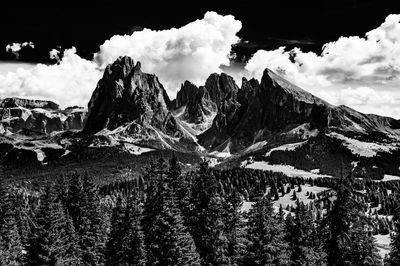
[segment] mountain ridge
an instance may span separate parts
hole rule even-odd
[[[72,134],[67,133],[57,134],[53,142],[65,144],[57,146],[59,160],[63,150],[71,156],[77,151],[91,150],[98,147],[129,151],[135,150],[135,154],[140,155],[143,150],[163,149],[188,153],[195,153],[200,156],[217,159],[219,163],[237,161],[236,165],[248,157],[259,154],[263,160],[274,160],[282,163],[292,161],[290,155],[282,155],[296,150],[283,150],[279,147],[288,144],[305,143],[309,150],[305,150],[299,146],[300,150],[312,158],[319,153],[307,153],[312,150],[335,144],[341,145],[347,151],[343,153],[346,163],[351,164],[351,160],[357,160],[357,154],[350,155],[355,150],[354,145],[361,143],[366,147],[372,147],[378,152],[372,153],[382,157],[389,156],[398,150],[400,139],[400,121],[393,118],[361,113],[346,106],[335,106],[315,96],[268,69],[264,71],[261,80],[243,78],[241,87],[237,86],[233,78],[224,73],[212,73],[201,87],[187,81],[183,83],[174,100],[170,100],[163,86],[156,75],[142,72],[140,62],[135,63],[132,58],[125,56],[108,65],[89,102],[86,122],[80,125],[79,133]],[[40,102],[35,104],[57,108],[55,104]],[[41,150],[43,145],[35,145],[34,150]],[[337,155],[328,154],[326,158],[330,159]],[[14,144],[14,148],[27,149]],[[334,148],[330,148],[330,153],[336,153]],[[315,162],[305,162],[315,166]],[[46,135],[52,131],[43,131]],[[396,173],[391,167],[391,174]]]

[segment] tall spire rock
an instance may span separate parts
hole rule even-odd
[[[150,127],[155,128],[168,135],[175,135],[177,132],[177,125],[175,119],[169,112],[167,106],[169,100],[163,86],[155,75],[141,72],[141,62],[134,63],[132,58],[126,56],[118,58],[113,64],[107,66],[103,76],[98,83],[88,105],[88,109],[89,113],[86,125],[83,131],[84,134],[91,134],[96,133],[104,129],[113,130],[121,126],[133,122],[136,126],[133,128]]]

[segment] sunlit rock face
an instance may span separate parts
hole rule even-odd
[[[81,130],[83,127],[86,120],[86,109],[79,107],[70,107],[64,110],[59,109],[58,104],[50,101],[33,100],[17,98],[6,98],[0,102],[0,122],[2,130],[15,133],[23,130],[46,134],[56,131],[73,130]]]

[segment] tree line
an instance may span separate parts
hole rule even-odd
[[[391,190],[391,196],[398,200],[398,189],[395,183],[384,184],[360,182],[350,176],[340,179],[313,179],[289,178],[281,174],[245,169],[216,170],[209,167],[206,161],[202,162],[196,171],[182,174],[180,162],[173,156],[168,162],[162,159],[150,163],[143,176],[98,187],[89,175],[76,173],[48,182],[42,189],[34,190],[12,184],[0,183],[0,265],[239,265],[382,265],[382,261],[375,246],[373,235],[377,222],[368,215],[370,198],[379,197],[385,192],[376,192],[359,193],[376,186]],[[312,204],[306,204],[293,197],[293,206],[288,210],[281,208],[275,209],[273,201],[288,192],[284,185],[300,190],[307,183],[312,186],[323,186],[331,189],[321,194],[309,194]],[[393,234],[390,253],[383,263],[388,265],[400,265],[400,236]],[[400,210],[393,206],[393,217],[390,230],[400,231]],[[249,212],[242,211],[243,200],[254,202]],[[321,209],[318,202],[328,202]]]

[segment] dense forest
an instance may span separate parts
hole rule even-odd
[[[100,185],[94,182],[95,177],[82,173],[56,177],[40,186],[34,186],[31,182],[17,183],[1,181],[0,188],[0,265],[219,265],[400,265],[400,227],[399,191],[400,185],[399,181],[377,182],[370,180],[355,178],[350,174],[340,178],[319,178],[313,179],[291,178],[279,173],[239,168],[220,170],[209,167],[207,162],[203,161],[196,171],[184,172],[175,156],[167,162],[163,158],[150,163],[143,175]],[[378,253],[373,235],[391,233],[391,251],[383,261]],[[308,202],[303,202],[297,196],[306,186],[326,188],[321,192],[307,192]],[[275,202],[289,193],[293,204],[276,208]],[[244,202],[253,204],[247,212],[243,207]]]

